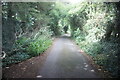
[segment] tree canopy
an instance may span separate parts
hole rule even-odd
[[[38,55],[43,52],[50,46],[52,42],[52,38],[67,33],[71,35],[71,38],[75,40],[76,42],[80,47],[82,49],[87,53],[92,56],[96,63],[100,65],[104,66],[105,69],[111,72],[113,72],[112,76],[117,76],[118,65],[116,56],[119,56],[120,44],[120,6],[119,8],[120,3],[104,2],[95,2],[97,3],[89,2],[84,2],[80,3],[72,4],[65,2],[3,2],[2,5],[2,28],[3,26],[2,33],[2,45],[3,51],[7,52],[7,56],[3,61],[5,66],[10,64],[15,62],[19,62],[22,60],[30,58],[30,57]],[[64,30],[65,25],[68,29]],[[11,58],[14,58],[13,62]],[[8,61],[12,61],[10,62],[8,64]],[[110,57],[106,56],[109,55]],[[14,57],[17,56],[18,58]]]

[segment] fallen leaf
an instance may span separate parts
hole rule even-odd
[[[84,68],[84,70],[87,70],[87,68]]]
[[[8,68],[10,67],[5,67]]]
[[[40,78],[43,76],[39,75],[35,77]]]
[[[94,72],[93,68],[92,70],[89,71]]]
[[[88,65],[85,65],[85,67],[88,67]]]

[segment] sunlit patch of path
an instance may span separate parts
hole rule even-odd
[[[45,62],[43,66],[39,71],[36,77],[39,78],[98,78],[100,77],[96,71],[94,69],[89,63],[87,58],[85,57],[87,56],[85,56],[79,52],[78,51],[76,47],[72,42],[72,41],[67,38],[63,37],[65,38],[61,38],[56,41],[53,45],[53,47],[49,53],[48,57],[47,57]]]

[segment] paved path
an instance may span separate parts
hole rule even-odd
[[[34,57],[25,61],[22,62],[18,64],[13,64],[12,66],[4,68],[3,71],[3,77],[8,78],[98,78],[100,77],[98,73],[95,68],[93,68],[90,64],[90,62],[86,56],[81,53],[80,52],[74,43],[69,39],[65,37],[61,37],[61,38],[56,39],[51,48],[48,49],[45,53],[40,55],[41,56]]]
[[[55,41],[57,42],[54,42],[53,47],[49,52],[49,55],[47,57],[45,62],[42,67],[39,71],[37,75],[37,77],[48,78],[99,78],[100,76],[98,74],[91,65],[90,65],[88,60],[87,57],[80,53],[77,48],[73,43],[72,41],[67,38],[61,38]]]

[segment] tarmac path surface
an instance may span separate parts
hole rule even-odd
[[[49,53],[49,55],[48,55],[46,60],[42,68],[39,70],[38,77],[49,78],[100,78],[100,77],[94,69],[89,63],[88,59],[84,55],[80,53],[78,49],[77,50],[76,45],[74,45],[70,39],[66,38],[63,37],[63,38],[58,39],[53,45],[53,47]]]
[[[32,58],[17,64],[15,64],[9,67],[4,68],[3,71],[3,77],[6,78],[101,78],[101,77],[98,71],[96,71],[95,67],[92,66],[90,60],[89,62],[89,58],[81,53],[79,49],[75,43],[73,41],[66,37],[62,37],[60,38],[59,38],[54,41],[52,46],[44,53],[39,56],[35,57]]]

